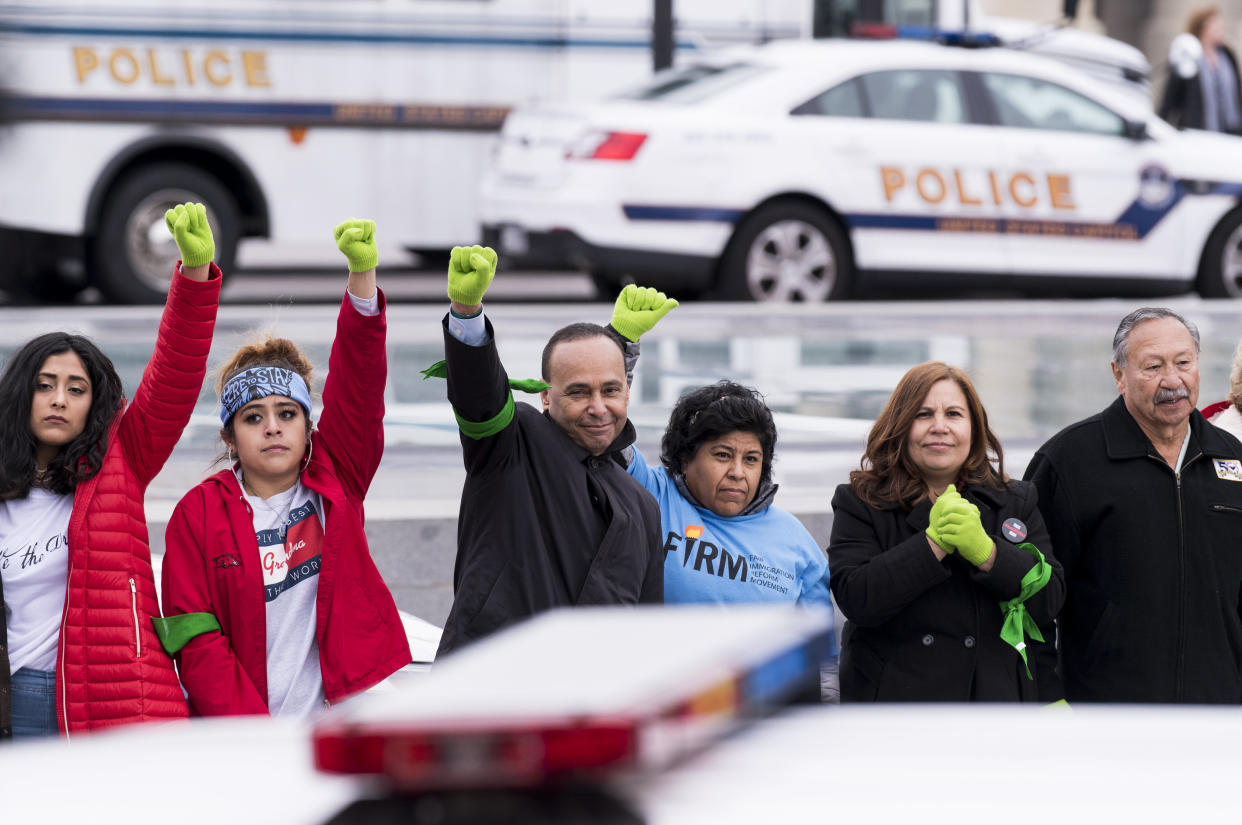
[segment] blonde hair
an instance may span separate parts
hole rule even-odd
[[[1219,17],[1222,13],[1220,5],[1209,5],[1200,7],[1194,10],[1189,17],[1186,26],[1186,31],[1193,35],[1197,38],[1201,38],[1203,30],[1208,22],[1214,17]]]

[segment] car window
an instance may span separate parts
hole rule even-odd
[[[957,72],[944,70],[898,70],[865,74],[860,79],[871,117],[878,118],[947,123],[963,123],[967,121],[965,99]]]
[[[836,117],[865,117],[860,80],[853,78],[822,93],[795,108],[791,113],[795,115],[812,115]]]
[[[1108,135],[1123,135],[1124,119],[1100,104],[1062,86],[1032,77],[1008,74],[986,73],[983,77],[985,86],[993,98],[1001,124],[1010,127],[1090,133]]]
[[[616,95],[616,99],[641,100],[691,103],[697,102],[758,74],[764,70],[762,66],[743,62],[721,65],[699,64],[676,68],[658,73],[648,82],[637,88]]]

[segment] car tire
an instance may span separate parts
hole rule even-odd
[[[50,267],[42,267],[28,273],[21,283],[21,291],[37,304],[58,305],[71,304],[86,287],[85,283],[65,276]]]
[[[626,281],[622,276],[610,271],[593,268],[588,273],[592,284],[596,291],[596,297],[602,301],[614,301]]]
[[[1196,283],[1197,292],[1204,298],[1242,298],[1242,207],[1227,214],[1218,224],[1209,237],[1203,253]]]
[[[847,241],[841,228],[826,212],[810,204],[792,201],[770,203],[747,216],[738,226],[722,258],[718,289],[720,296],[728,300],[795,302],[815,302],[848,298],[853,273],[853,265]]]
[[[235,200],[215,177],[193,166],[173,163],[161,163],[140,168],[119,180],[106,197],[94,241],[92,256],[94,282],[110,302],[135,304],[160,304],[165,301],[179,252],[163,221],[166,210],[180,203],[201,201],[205,205],[215,244],[215,261],[224,273],[231,272],[238,238],[239,215]]]

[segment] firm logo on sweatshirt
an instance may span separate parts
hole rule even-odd
[[[701,525],[687,525],[684,529],[684,536],[672,531],[667,532],[664,548],[666,555],[680,549],[682,553],[682,567],[689,567],[692,563],[694,571],[742,582],[748,581],[749,565],[746,556],[732,554],[726,549],[706,540],[700,540],[705,530]]]

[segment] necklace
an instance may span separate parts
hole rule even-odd
[[[278,531],[282,544],[286,541],[287,534],[292,518],[291,511],[297,485],[284,492],[275,494],[270,498],[276,498],[280,496],[286,496],[283,506],[283,512],[270,504],[263,497],[252,491],[248,491],[240,472],[236,471],[239,483],[245,493],[253,497],[280,522]]]

